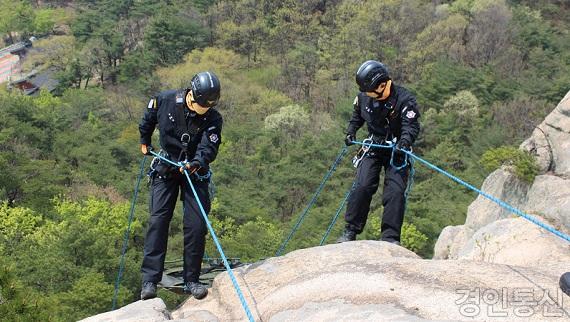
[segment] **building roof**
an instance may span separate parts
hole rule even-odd
[[[10,82],[10,86],[11,85],[18,88],[23,91],[24,94],[28,95],[32,95],[36,94],[38,90],[43,89],[51,92],[55,90],[59,84],[59,82],[55,75],[55,71],[51,69],[47,69],[47,70],[39,72],[35,70],[20,78]]]
[[[20,51],[26,48],[27,47],[27,43],[25,42],[18,42],[7,47],[0,49],[0,56],[2,56],[6,54],[15,53]]]

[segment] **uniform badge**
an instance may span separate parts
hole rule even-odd
[[[416,115],[417,114],[413,111],[411,110],[406,113],[406,117],[410,119],[414,118]]]
[[[213,133],[209,135],[209,140],[213,143],[217,143],[219,140],[219,138],[217,134]]]

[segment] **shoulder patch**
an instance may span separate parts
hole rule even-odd
[[[157,105],[156,98],[152,98],[149,102],[147,108],[150,109],[156,109]]]
[[[219,138],[217,134],[213,133],[209,135],[209,140],[213,143],[217,143],[219,140]]]
[[[413,119],[416,115],[416,113],[412,110],[411,110],[406,113],[406,117],[409,119]]]

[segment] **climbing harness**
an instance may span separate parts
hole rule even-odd
[[[354,168],[358,168],[358,167],[363,159],[367,154],[370,149],[370,146],[365,144],[373,143],[373,141],[372,136],[368,138],[367,138],[362,141],[363,143],[362,147],[358,150],[357,154],[353,157],[352,161],[353,165]]]
[[[176,163],[168,159],[161,156],[153,151],[150,152],[163,161],[176,167],[183,167],[185,175],[189,184],[204,220],[215,244],[221,256],[222,260],[238,296],[241,303],[250,322],[254,322],[255,321],[247,303],[244,296],[234,275],[230,265],[219,242],[214,230],[212,227],[194,186],[190,177],[188,170],[184,167],[184,163],[180,162]]]
[[[168,177],[168,174],[174,170],[171,166],[163,163],[158,157],[154,157],[150,163],[149,170],[147,174],[148,178],[147,185],[150,185],[152,179],[156,176],[160,178],[164,178]],[[159,150],[158,154],[165,158],[169,158],[169,155],[163,150]]]
[[[134,216],[134,212],[140,184],[144,172],[144,168],[146,160],[146,156],[144,156],[141,161],[139,173],[135,186],[133,200],[132,199],[128,220],[128,224],[123,243],[122,252],[120,262],[119,269],[115,283],[114,290],[114,294],[112,304],[112,310],[115,310],[116,307],[119,288],[123,273],[125,264],[125,257],[128,245],[128,241],[130,233],[131,226]]]

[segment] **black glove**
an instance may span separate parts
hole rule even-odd
[[[193,160],[185,164],[185,168],[188,170],[190,174],[192,174],[201,168],[201,165],[199,161],[197,160]],[[180,173],[184,171],[184,168],[182,166],[180,169]]]
[[[345,140],[345,144],[346,146],[350,146],[354,144],[352,141],[356,141],[356,137],[355,134],[352,134],[348,133],[350,134],[346,134]]]
[[[403,150],[410,151],[411,149],[411,143],[405,138],[401,138],[398,142],[396,146],[397,150]]]

